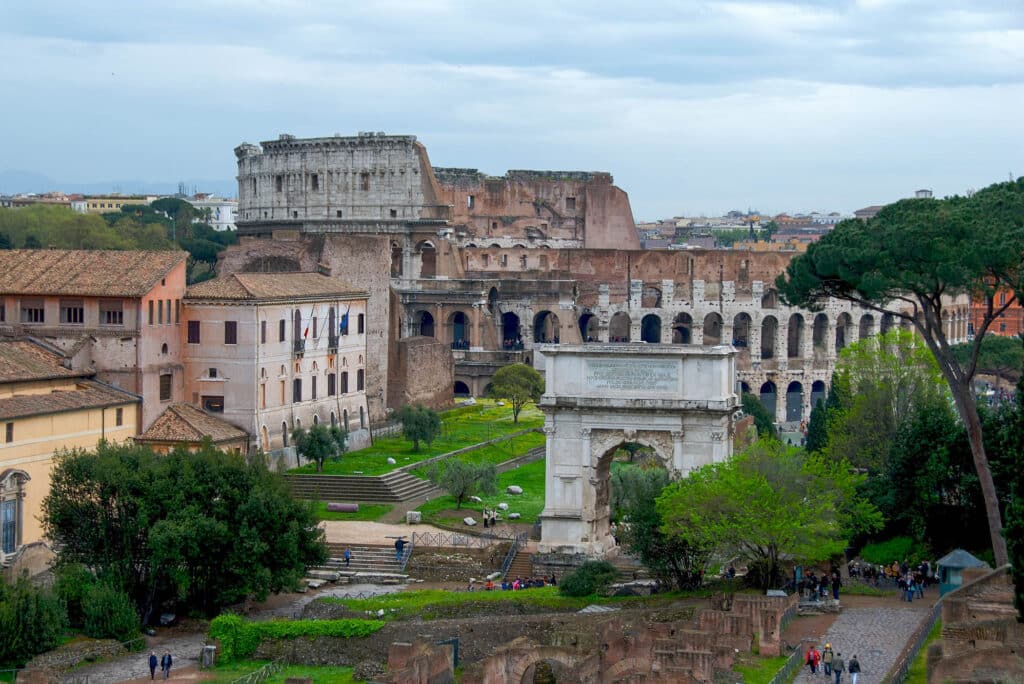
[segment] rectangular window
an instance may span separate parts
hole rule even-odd
[[[5,304],[1,303],[0,304],[0,322],[4,322],[6,319],[6,315]]]
[[[172,322],[172,300],[168,299],[165,301],[166,313],[166,322],[169,326]]]
[[[565,202],[567,212],[568,211],[576,211],[576,197],[566,197]]]
[[[319,186],[319,175],[315,173],[311,175],[311,190],[315,192],[315,191],[319,191],[320,187]]]
[[[208,371],[208,377],[212,379],[216,379],[218,376],[218,372],[217,368],[209,368]]]
[[[82,300],[62,300],[60,304],[60,320],[61,324],[79,325],[84,323],[84,306]]]
[[[475,196],[473,195],[468,195],[467,200],[467,208],[469,209],[473,209],[475,205]]]
[[[360,187],[362,191],[370,191],[370,174],[365,172],[360,174]]]
[[[163,402],[170,401],[172,396],[172,380],[173,376],[170,374],[162,374],[159,378],[159,400]]]
[[[261,385],[261,408],[266,408],[267,401],[266,396],[266,382]]]
[[[109,326],[123,326],[124,321],[123,306],[123,302],[119,300],[103,300],[99,302],[100,325]]]
[[[348,372],[341,372],[341,394],[347,394],[349,391],[349,382],[348,380],[349,376]]]
[[[224,413],[224,396],[202,396],[202,405],[204,410],[213,413]]]
[[[153,326],[154,322],[154,301],[151,299],[148,303],[148,324]]]
[[[283,406],[286,402],[286,384],[283,379],[280,383],[280,402]]]
[[[358,333],[362,335],[365,331],[365,314],[358,314]]]
[[[123,408],[116,408],[115,413],[115,426],[123,426]]]
[[[190,321],[187,322],[187,342],[190,344],[200,344],[200,321]]]
[[[317,376],[311,376],[311,400],[317,400]]]
[[[336,210],[336,218],[342,218],[343,214],[342,215],[342,210]]]
[[[267,332],[267,322],[265,321],[261,321],[260,340],[261,344],[266,344]]]
[[[157,323],[162,325],[164,321],[164,313],[163,302],[159,300],[156,301],[157,317]],[[151,300],[150,305],[152,307],[154,303]]]
[[[280,193],[283,189],[283,175],[275,175],[275,190]]]
[[[318,319],[315,315],[312,319],[312,337],[315,339],[318,335]]]
[[[302,379],[297,378],[293,380],[293,397],[292,399],[293,403],[298,403],[302,401]]]
[[[335,373],[327,374],[327,396],[334,396],[336,393],[336,379],[337,375]]]
[[[31,324],[41,324],[45,322],[45,310],[43,300],[22,300],[21,307],[21,322]]]
[[[279,341],[283,343],[286,339],[286,320],[282,318],[279,322]]]
[[[14,422],[7,422],[5,426],[5,443],[10,443],[14,441]]]
[[[395,209],[390,209],[389,214],[391,218],[397,218],[397,210]]]
[[[364,386],[365,372],[362,368],[357,371],[357,386],[356,390],[360,391],[364,390]]]
[[[226,321],[224,329],[224,343],[233,345],[237,343],[237,321]]]
[[[257,180],[254,176],[251,180],[251,191],[254,196],[257,194]]]
[[[181,310],[180,299],[174,299],[175,313],[175,324],[180,324],[180,314]]]

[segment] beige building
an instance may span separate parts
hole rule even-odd
[[[85,196],[82,201],[73,205],[75,209],[84,213],[95,213],[99,214],[120,211],[124,206],[133,205],[149,205],[156,200],[159,196],[141,195],[126,195],[115,194],[106,196]]]
[[[136,432],[141,398],[95,380],[90,370],[71,370],[58,350],[27,340],[0,340],[0,563],[10,562],[26,544],[42,541],[41,505],[50,488],[50,474],[53,455],[60,450],[76,448],[93,449],[101,439],[111,442],[120,442],[130,439]]]
[[[201,447],[203,441],[209,439],[213,446],[224,451],[242,454],[248,454],[249,435],[243,430],[215,416],[189,404],[183,403],[176,403],[169,406],[165,410],[142,435],[134,438],[137,443],[149,446],[154,452],[165,454],[178,447],[184,447],[194,451]]]
[[[267,452],[289,446],[291,428],[322,422],[346,427],[351,449],[370,444],[365,377],[368,322],[366,318],[367,293],[328,276],[309,272],[283,273],[237,273],[191,286],[185,296],[184,346],[186,395],[191,403],[252,434],[251,446]]]
[[[186,283],[186,251],[44,250],[0,250],[0,338],[29,336],[59,347],[70,360],[72,368],[94,370],[98,379],[144,397],[140,424],[135,427],[137,432],[147,429],[168,404],[185,399],[181,345],[181,312]]]

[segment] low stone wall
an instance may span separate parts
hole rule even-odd
[[[482,549],[469,549],[457,551],[443,551],[417,546],[406,567],[405,572],[416,579],[441,582],[468,582],[469,578],[474,578],[479,582],[489,574],[499,570],[502,562],[510,547],[511,542],[504,542]]]

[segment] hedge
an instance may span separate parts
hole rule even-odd
[[[210,637],[218,640],[220,644],[220,657],[225,663],[236,659],[250,657],[262,641],[274,639],[294,639],[300,637],[335,637],[350,638],[367,637],[381,629],[385,623],[378,620],[344,619],[340,620],[278,620],[262,622],[249,622],[234,614],[225,614],[213,619],[210,628]]]

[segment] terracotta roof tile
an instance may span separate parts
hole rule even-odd
[[[207,413],[198,408],[186,403],[177,403],[169,405],[143,434],[135,439],[140,442],[199,442],[207,435],[216,443],[231,440],[248,438],[246,432],[222,419]]]
[[[77,389],[58,389],[48,393],[17,395],[0,400],[0,421],[35,416],[122,405],[139,402],[140,398],[116,388],[92,381],[84,381],[77,384]]]
[[[142,297],[172,269],[188,257],[184,251],[142,251],[21,249],[23,250],[0,250],[0,293],[30,295],[60,295],[126,297]]]
[[[75,371],[63,367],[61,356],[27,340],[0,340],[0,383],[20,382],[55,378],[78,377],[92,375],[91,371]]]
[[[366,292],[338,279],[312,272],[286,272],[282,273],[236,273],[206,281],[189,287],[185,298],[192,299],[238,300],[245,301],[293,299],[307,297],[319,297],[334,296],[343,297],[366,296]]]

